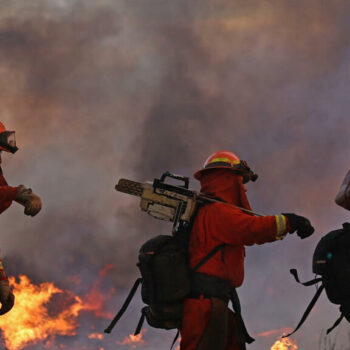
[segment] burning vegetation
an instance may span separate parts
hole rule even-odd
[[[143,338],[143,334],[145,333],[145,330],[142,331],[137,335],[130,334],[130,335],[123,339],[123,341],[119,342],[117,342],[117,344],[122,345],[130,345],[132,349],[134,349],[140,345],[145,345],[146,343]]]
[[[289,338],[282,338],[278,340],[272,345],[271,350],[297,350],[298,348],[298,344],[297,346],[296,342]]]
[[[93,284],[89,292],[84,296],[79,296],[71,291],[59,289],[53,282],[45,282],[38,284],[34,284],[26,275],[20,275],[18,280],[13,277],[10,278],[10,283],[13,288],[16,299],[15,305],[11,311],[0,318],[0,326],[3,342],[7,350],[20,350],[38,343],[42,343],[45,348],[56,349],[54,341],[57,336],[73,336],[77,334],[79,324],[78,319],[79,315],[83,312],[93,313],[95,317],[106,318],[110,316],[104,309],[105,303],[112,293],[111,291],[105,295],[100,292],[100,286],[105,275],[112,267],[108,264],[99,274],[99,276]],[[95,331],[87,335],[87,339],[91,340],[100,341],[105,337],[103,335]],[[61,343],[58,348],[66,348]]]
[[[76,334],[77,322],[77,318],[79,314],[85,308],[82,299],[70,292],[64,291],[56,287],[53,283],[45,282],[38,285],[33,284],[27,276],[20,275],[18,283],[14,278],[10,278],[10,282],[13,287],[16,298],[16,302],[12,311],[0,318],[0,327],[7,350],[18,350],[23,349],[26,345],[53,338],[58,335],[67,335],[71,336]],[[64,307],[62,311],[50,313],[50,302],[56,294],[65,294],[65,303],[69,298],[69,305]]]

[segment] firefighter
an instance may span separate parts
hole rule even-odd
[[[31,216],[35,216],[41,209],[41,199],[33,193],[31,189],[27,188],[23,185],[21,185],[14,187],[9,186],[3,175],[2,169],[0,165],[0,212],[1,213],[4,211],[15,201],[24,206],[24,214]],[[0,315],[7,313],[13,307],[15,298],[9,285],[9,281],[3,266],[2,260],[0,258],[0,303],[1,301]],[[19,148],[16,146],[15,131],[7,131],[5,127],[0,121],[0,164],[2,163],[1,155],[2,151],[14,154]]]
[[[218,245],[224,246],[201,266],[194,275],[192,293],[184,302],[182,325],[180,330],[181,336],[180,350],[240,350],[245,349],[245,344],[254,341],[247,332],[240,314],[239,301],[235,289],[243,284],[244,270],[245,246],[270,242],[283,239],[288,232],[292,233],[296,231],[301,238],[305,238],[315,232],[310,222],[306,218],[293,214],[284,214],[272,216],[258,217],[243,213],[240,209],[217,202],[200,207],[193,225],[189,246],[189,261],[191,269]],[[241,161],[233,152],[221,151],[213,154],[206,161],[203,168],[195,173],[194,177],[201,182],[201,192],[210,196],[246,209],[251,210],[246,193],[245,183],[256,180],[257,176],[249,167],[245,161]],[[234,313],[227,307],[229,299],[233,302]]]

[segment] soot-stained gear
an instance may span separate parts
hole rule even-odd
[[[194,176],[197,180],[201,179],[203,174],[213,169],[229,169],[238,174],[243,176],[243,183],[246,183],[250,181],[256,181],[258,177],[256,173],[251,170],[246,161],[240,159],[235,153],[228,151],[218,151],[208,157],[203,166],[203,168],[195,173]]]
[[[16,142],[15,131],[9,131],[5,128],[4,124],[0,122],[0,150],[2,150],[8,152],[13,153],[17,152],[18,148],[16,145]]]

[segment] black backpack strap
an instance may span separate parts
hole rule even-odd
[[[238,329],[240,338],[246,343],[250,344],[256,340],[250,336],[247,330],[241,314],[241,307],[239,298],[237,292],[235,288],[233,288],[231,292],[230,299],[232,304],[233,310],[234,310],[238,325]]]
[[[148,307],[144,307],[141,311],[141,316],[138,323],[134,333],[135,336],[139,334],[141,331],[146,315],[146,308]]]
[[[180,330],[178,329],[173,341],[171,346],[170,350],[172,350],[172,349],[174,346],[179,336],[180,332]]]
[[[220,250],[224,248],[225,244],[221,244],[217,246],[208,253],[192,270],[194,272],[196,271],[210,259]]]
[[[326,333],[327,335],[337,327],[340,323],[344,317],[344,316],[342,313],[341,316],[337,319],[332,327],[328,329]]]
[[[138,288],[138,287],[142,281],[142,278],[138,278],[135,282],[131,290],[130,291],[128,296],[125,301],[120,310],[111,322],[109,326],[103,331],[106,333],[111,333],[112,330],[116,324],[122,316],[126,310],[132,299]]]
[[[294,277],[296,281],[297,282],[305,286],[310,286],[315,284],[319,282],[322,282],[322,277],[318,278],[316,278],[312,280],[305,282],[304,283],[300,282],[297,271],[296,269],[291,269],[290,272]]]
[[[299,323],[295,329],[294,331],[289,334],[282,336],[282,338],[288,337],[295,333],[301,326],[304,322],[308,316],[318,299],[322,292],[325,286],[321,285],[316,292],[316,293],[305,311]],[[316,281],[315,283],[317,283]]]

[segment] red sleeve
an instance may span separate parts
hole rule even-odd
[[[209,205],[207,212],[207,224],[210,228],[210,232],[215,232],[215,236],[224,243],[231,245],[245,245],[262,244],[268,242],[272,242],[277,240],[283,238],[289,229],[289,224],[282,215],[258,217],[243,213],[242,211],[237,208],[227,205],[219,203]]]
[[[2,174],[0,174],[0,213],[1,213],[7,209],[12,203],[16,196],[17,191],[17,187],[14,187],[8,186],[6,181]]]
[[[13,200],[15,199],[17,191],[17,189],[16,187],[6,186],[0,186],[0,213],[1,213],[5,210],[11,205]]]

